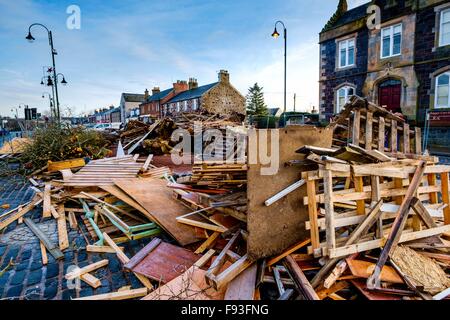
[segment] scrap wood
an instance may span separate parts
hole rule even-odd
[[[51,208],[50,210],[51,204],[51,190],[52,186],[51,183],[45,183],[45,185],[43,195],[43,217],[46,218],[51,216]]]
[[[102,285],[100,279],[97,278],[89,273],[84,273],[80,275],[80,279],[82,280],[95,289]]]
[[[108,246],[91,245],[87,245],[86,247],[86,251],[88,252],[103,253],[116,253],[116,252],[112,247]],[[118,247],[119,249],[123,251],[123,247]]]
[[[305,299],[310,300],[320,300],[320,299],[316,292],[309,281],[304,274],[296,262],[292,257],[293,256],[288,255],[288,256],[284,258],[283,262],[296,286],[301,293]]]
[[[191,267],[199,258],[199,256],[186,249],[163,242],[158,238],[154,238],[151,242],[142,249],[124,265],[125,269],[133,271],[135,273],[142,275],[159,282],[166,283],[172,280]]]
[[[50,161],[48,162],[48,166],[47,168],[48,172],[54,172],[62,170],[80,167],[82,167],[86,165],[84,158],[79,158],[75,159],[72,159],[60,161],[56,161],[54,162]]]
[[[345,281],[338,281],[330,287],[328,288],[318,289],[317,292],[318,297],[322,300],[328,297],[333,294],[349,287],[349,283]]]
[[[352,274],[353,275],[358,277],[367,279],[372,273],[375,267],[375,263],[368,262],[368,261],[353,259],[347,259],[347,264]],[[395,269],[389,266],[384,266],[381,272],[380,276],[380,280],[384,282],[395,283],[401,284],[405,283],[400,275],[396,271]]]
[[[50,252],[55,259],[56,260],[63,259],[64,255],[58,247],[57,245],[52,243],[49,239],[33,221],[29,218],[24,218],[25,223],[30,229],[39,239],[44,245],[46,249]]]
[[[115,184],[143,207],[146,209],[146,216],[152,221],[156,223],[165,230],[179,243],[184,246],[198,241],[194,228],[177,222],[176,217],[190,212],[184,205],[173,199],[171,190],[166,187],[166,182],[161,180],[153,179],[125,179],[123,180],[115,181]],[[151,193],[147,192],[151,189]]]
[[[245,270],[235,278],[229,282],[225,295],[224,300],[254,300],[255,290],[257,271],[257,265],[253,264],[252,266]]]
[[[211,246],[212,246],[220,235],[222,233],[218,232],[214,232],[196,249],[195,253],[197,254],[201,254],[202,253]]]
[[[128,263],[130,260],[126,255],[117,245],[109,236],[107,233],[103,233],[104,241],[112,248],[113,248],[119,260],[124,264]],[[153,286],[150,281],[146,277],[136,273],[134,273],[135,275],[138,279],[147,289],[152,290],[153,290]]]
[[[205,282],[205,271],[201,269],[211,258],[214,255],[215,251],[211,249],[197,261],[194,265],[177,277],[166,284],[161,286],[145,297],[141,300],[220,300],[224,300],[225,289],[217,291]]]
[[[64,205],[60,204],[58,208],[58,213],[59,217],[57,219],[58,239],[59,243],[59,247],[61,251],[66,250],[69,246],[69,242],[67,230],[66,219]]]
[[[140,288],[138,289],[122,290],[120,291],[109,293],[97,295],[89,296],[73,299],[71,300],[123,300],[136,298],[145,296],[148,292],[148,288]]]
[[[40,248],[41,252],[42,262],[43,265],[47,265],[48,261],[47,252],[45,246],[41,240],[40,242]]]
[[[310,243],[311,243],[311,239],[307,239],[305,240],[298,242],[300,243],[295,244],[283,252],[283,253],[268,260],[267,265],[269,267],[273,265],[287,256],[290,255],[296,251],[297,251]]]
[[[433,300],[441,300],[449,296],[450,294],[450,287],[437,294],[432,297]]]
[[[420,290],[432,294],[436,294],[450,287],[450,280],[446,274],[438,264],[430,258],[422,255],[411,249],[405,246],[398,246],[391,255],[391,259],[400,270],[411,280],[412,284]]]
[[[247,254],[246,254],[236,261],[230,266],[226,269],[216,275],[210,276],[208,279],[216,290],[219,290],[227,285],[242,272],[251,266],[254,262],[249,259]]]
[[[424,173],[426,165],[425,161],[421,161],[416,170],[408,188],[408,190],[401,204],[390,233],[378,260],[372,275],[368,278],[367,283],[368,288],[372,289],[376,287],[380,287],[380,273],[390,254],[395,248],[400,239],[400,237],[406,223],[411,204],[414,194],[416,194],[418,186],[420,185],[422,177]]]
[[[86,273],[88,273],[108,265],[109,261],[108,259],[104,259],[86,266],[82,268],[77,268],[77,269],[70,272],[65,275],[65,279],[70,280],[77,278]]]

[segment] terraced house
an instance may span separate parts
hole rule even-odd
[[[362,96],[391,110],[404,114],[410,122],[424,124],[426,110],[450,110],[450,1],[434,0],[375,0],[348,11],[346,0],[340,0],[337,10],[320,33],[320,107],[321,119],[327,120],[339,111],[353,94]],[[373,28],[372,15],[375,4],[380,10],[381,23]]]

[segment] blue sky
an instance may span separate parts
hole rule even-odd
[[[10,109],[24,103],[37,108],[43,113],[48,107],[48,100],[42,99],[41,94],[49,89],[39,84],[42,76],[42,66],[52,64],[46,33],[40,29],[33,29],[34,43],[28,43],[24,38],[31,23],[39,22],[48,26],[52,31],[57,52],[57,71],[65,74],[69,86],[59,86],[61,109],[69,108],[78,113],[90,112],[96,108],[119,104],[121,92],[141,93],[157,85],[163,89],[170,87],[173,81],[196,77],[201,85],[216,81],[218,69],[229,70],[232,84],[245,95],[249,86],[257,81],[264,89],[266,102],[270,107],[283,105],[283,42],[281,37],[276,40],[270,37],[275,20],[284,20],[288,31],[288,109],[292,109],[294,92],[297,96],[297,109],[306,110],[318,103],[319,56],[318,34],[323,26],[336,9],[337,0],[202,0],[102,1],[98,0],[82,1],[0,0],[0,100],[0,115],[12,115]],[[81,8],[81,30],[70,30],[66,27],[67,7],[73,4]],[[349,6],[353,7],[368,1],[362,0],[349,0]]]

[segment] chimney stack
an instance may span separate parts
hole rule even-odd
[[[189,90],[195,89],[198,88],[198,84],[197,79],[193,78],[189,78]]]
[[[154,94],[160,93],[160,88],[158,87],[154,87],[152,90],[152,95],[156,95]]]
[[[225,83],[229,83],[229,74],[227,70],[220,70],[218,76],[219,82]]]
[[[179,80],[178,79],[176,83],[173,83],[173,88],[175,92],[175,94],[178,94],[189,89],[188,84],[186,81]]]
[[[149,96],[149,92],[146,87],[144,94],[144,101],[145,99],[146,101]]]

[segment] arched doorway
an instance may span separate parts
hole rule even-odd
[[[399,80],[390,78],[378,84],[378,104],[385,107],[389,110],[393,112],[401,112],[401,106],[402,82]]]

